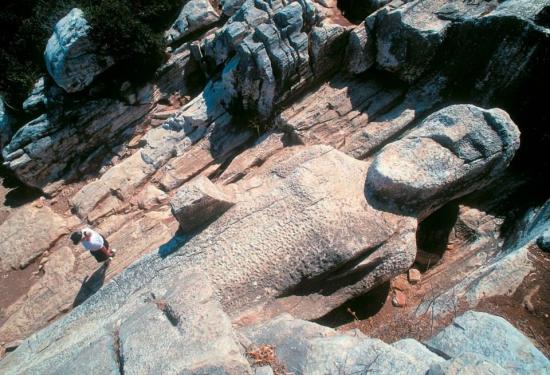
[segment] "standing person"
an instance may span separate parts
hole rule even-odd
[[[109,244],[103,236],[97,232],[89,228],[82,229],[84,230],[73,232],[70,237],[74,245],[81,243],[84,248],[92,254],[97,262],[110,261],[117,251],[109,249]]]

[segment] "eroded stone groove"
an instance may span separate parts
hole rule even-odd
[[[373,369],[391,368],[395,362],[420,373],[464,366],[470,359],[455,353],[449,358],[427,354],[424,346],[414,341],[392,346],[362,337],[335,335],[329,330],[287,317],[269,320],[284,311],[308,320],[323,317],[332,310],[403,273],[424,256],[427,269],[440,259],[417,248],[418,223],[453,199],[459,205],[455,227],[469,234],[456,243],[459,255],[449,261],[448,270],[438,268],[424,282],[440,282],[437,298],[417,303],[436,317],[452,311],[460,297],[472,308],[484,295],[507,294],[505,287],[517,288],[533,268],[526,245],[542,232],[538,224],[501,244],[496,237],[504,219],[482,207],[464,205],[463,195],[504,181],[502,174],[519,148],[518,124],[530,145],[544,144],[539,125],[546,109],[526,88],[547,76],[548,32],[544,25],[545,1],[472,2],[428,0],[363,2],[381,7],[355,28],[342,19],[334,1],[224,1],[213,8],[219,21],[205,18],[200,39],[176,49],[150,93],[151,102],[142,103],[130,93],[108,132],[102,108],[97,114],[89,102],[82,104],[82,133],[92,135],[94,147],[116,134],[122,139],[133,138],[115,157],[102,160],[105,147],[86,155],[86,162],[61,157],[80,146],[81,138],[63,138],[75,129],[52,120],[56,87],[45,81],[38,84],[27,104],[38,117],[19,130],[7,145],[7,164],[25,181],[32,181],[51,194],[63,193],[63,179],[89,175],[83,164],[104,164],[101,173],[66,196],[72,212],[58,212],[64,233],[88,223],[99,229],[122,254],[101,279],[92,262],[62,244],[64,234],[41,240],[48,253],[22,242],[26,260],[38,259],[44,272],[29,292],[6,310],[7,323],[0,328],[0,341],[22,338],[70,309],[78,289],[96,291],[83,281],[93,273],[95,286],[111,280],[74,310],[24,342],[0,364],[8,373],[74,371],[76,363],[89,363],[108,371],[175,373],[194,371],[246,374],[253,372],[239,348],[227,312],[241,325],[267,320],[258,331],[290,327],[329,335],[324,338],[307,336],[301,363],[278,353],[292,370],[334,373],[333,362],[320,362],[320,358],[341,359],[330,347],[354,348]],[[173,45],[196,37],[185,11]],[[188,194],[178,207],[179,223],[172,217],[168,204],[175,203],[179,190]],[[145,124],[125,123],[138,106],[145,111]],[[82,347],[103,348],[97,362],[87,361]],[[24,222],[14,212],[0,225],[0,233],[8,233],[4,223]],[[125,351],[114,353],[112,327],[120,327],[115,339]],[[548,363],[528,347],[537,369]],[[283,346],[294,337],[286,333],[272,343]],[[48,299],[47,309],[36,308],[32,298]],[[534,215],[545,223],[548,215],[533,208]],[[192,95],[176,104],[172,95]],[[491,357],[493,369],[507,365]],[[186,75],[190,74],[197,84],[193,91]],[[166,341],[186,350],[166,349]],[[249,333],[248,339],[253,342],[263,334]],[[258,138],[259,129],[272,126],[268,132]],[[33,325],[20,324],[33,316]],[[468,319],[494,323],[477,316]],[[430,360],[413,356],[420,351]],[[202,0],[187,2],[196,7]],[[221,355],[208,349],[221,348]]]

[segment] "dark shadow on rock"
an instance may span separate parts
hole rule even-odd
[[[499,238],[504,241],[503,249],[507,248],[518,242],[530,229],[531,225],[538,225],[537,220],[544,220],[543,216],[537,219],[538,214],[545,215],[543,211],[537,213],[549,198],[549,186],[543,170],[535,171],[524,164],[524,160],[517,164],[515,159],[509,169],[488,187],[465,197],[461,203],[475,208],[493,216],[503,218],[503,222],[500,227]],[[536,160],[530,160],[532,164]]]
[[[161,258],[165,258],[169,255],[173,253],[182,247],[190,240],[194,237],[196,233],[191,234],[185,233],[179,228],[175,234],[170,240],[163,244],[159,247],[158,254]]]
[[[73,308],[81,304],[98,291],[102,286],[104,282],[105,278],[106,271],[108,267],[108,263],[104,262],[90,277],[86,277],[83,281],[80,289],[73,302]]]
[[[336,327],[349,323],[355,320],[363,320],[375,315],[381,310],[385,303],[390,292],[390,282],[388,281],[365,294],[348,301],[339,307],[319,318],[312,321],[325,326]]]
[[[5,199],[2,203],[5,206],[13,208],[18,207],[35,200],[41,195],[40,190],[29,187],[20,182],[14,174],[8,169],[1,165],[1,159],[0,161],[0,176],[2,176],[2,185],[10,191],[6,194]]]
[[[457,221],[459,210],[458,201],[452,201],[439,209],[422,221],[418,226],[416,233],[416,240],[418,252],[416,264],[422,271],[426,271],[429,267],[434,265],[442,257],[446,250],[451,232]]]

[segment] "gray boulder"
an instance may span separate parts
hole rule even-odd
[[[445,108],[429,116],[409,133],[399,140],[388,145],[378,154],[369,170],[367,181],[367,192],[378,202],[387,208],[407,212],[428,214],[438,208],[445,202],[480,188],[487,184],[507,167],[519,146],[519,131],[506,112],[499,109],[486,110],[470,105],[454,105]]]
[[[232,16],[234,13],[238,11],[241,6],[245,1],[246,0],[220,0],[219,3],[220,3],[223,14],[227,16]]]
[[[539,248],[545,251],[550,251],[550,227],[543,232],[543,233],[537,240],[537,244]]]
[[[400,351],[411,357],[420,363],[424,364],[428,367],[445,361],[445,359],[431,351],[427,347],[421,343],[413,339],[403,339],[393,343],[391,346]]]
[[[92,83],[95,77],[114,64],[114,60],[110,57],[101,54],[90,38],[90,26],[87,21],[82,10],[74,8],[56,24],[52,35],[48,41],[44,55],[47,70],[58,85],[70,93],[81,91]]]
[[[167,31],[165,36],[168,43],[176,42],[188,35],[198,30],[204,29],[210,26],[219,20],[219,16],[216,11],[212,6],[209,0],[193,0],[186,2],[170,29]]]
[[[36,113],[48,109],[55,108],[56,105],[63,102],[63,90],[59,87],[50,83],[46,77],[42,77],[37,80],[29,97],[22,103],[23,110],[28,113]]]
[[[201,175],[179,188],[170,203],[171,209],[173,214],[179,222],[182,229],[187,232],[191,232],[198,228],[208,224],[215,220],[221,215],[235,204],[234,200],[227,194],[211,182],[208,178]]]
[[[4,145],[8,143],[11,137],[11,129],[10,118],[6,110],[3,98],[0,95],[0,149],[4,147]]]
[[[31,113],[38,111],[35,119],[24,125],[17,131],[15,140],[6,146],[3,152],[6,167],[12,170],[23,183],[52,193],[59,188],[60,180],[72,180],[90,172],[97,173],[98,165],[108,163],[121,152],[120,146],[115,153],[112,147],[123,145],[146,127],[153,114],[149,112],[161,110],[155,104],[159,99],[169,97],[176,92],[180,95],[188,95],[190,91],[190,82],[199,66],[192,60],[187,46],[182,46],[157,73],[155,86],[148,84],[141,87],[132,89],[131,101],[108,98],[72,98],[67,101],[62,89],[46,80],[37,82],[29,103],[34,103],[28,108]],[[160,146],[170,154],[172,149],[164,142]],[[45,108],[45,114],[37,110]]]
[[[89,163],[95,158],[103,158],[108,150],[106,146],[127,139],[129,126],[136,125],[136,121],[145,116],[152,106],[151,100],[152,92],[151,87],[146,87],[140,91],[137,105],[130,106],[120,100],[105,99],[93,100],[63,108],[63,114],[60,106],[39,116],[21,127],[14,135],[2,151],[5,165],[15,173],[21,181],[28,185],[42,189],[48,189],[48,185],[63,177],[67,178],[74,177],[80,169],[93,168]]]
[[[246,343],[252,348],[264,345],[273,345],[277,357],[285,366],[286,370],[294,374],[303,375],[347,374],[357,373],[404,374],[425,374],[429,367],[421,363],[377,339],[371,339],[356,331],[342,334],[329,328],[313,323],[292,318],[290,315],[282,315],[268,322],[243,329],[239,332],[247,339]]]
[[[222,310],[216,298],[211,285],[205,275],[195,270],[189,270],[180,275],[173,288],[169,289],[164,296],[151,295],[147,301],[123,321],[117,331],[119,343],[120,361],[123,365],[124,373],[133,374],[213,374],[241,375],[251,374],[248,362],[241,354],[229,318]]]
[[[488,361],[496,364],[504,369],[506,373],[531,374],[547,374],[550,369],[550,362],[526,337],[503,318],[480,312],[469,311],[454,320],[453,324],[449,326],[432,338],[427,341],[428,347],[438,350],[453,358],[462,356],[466,353],[471,352],[483,357]],[[470,365],[476,363],[463,357],[461,362]],[[483,363],[482,367],[487,366]]]
[[[426,375],[460,375],[475,374],[498,375],[506,375],[516,372],[507,371],[495,363],[483,356],[475,353],[466,352],[457,357],[445,362],[432,365]]]
[[[345,57],[346,70],[353,74],[359,74],[364,72],[374,64],[376,55],[374,49],[374,34],[367,32],[367,25],[364,21],[350,32]]]
[[[262,119],[267,119],[280,103],[323,75],[336,69],[341,59],[347,36],[347,28],[322,20],[313,3],[309,0],[291,1],[287,3],[279,2],[262,2],[247,0],[212,37],[205,38],[201,45],[201,56],[212,73],[223,70],[222,79],[231,98],[223,104],[229,108],[236,102],[246,110],[259,114]]]
[[[491,11],[495,7],[490,1],[473,4],[462,2],[450,2],[443,0],[425,0],[427,1],[391,2],[368,17],[351,36],[346,60],[349,71],[356,74],[363,72],[371,66],[374,61],[379,69],[395,73],[401,80],[412,83],[428,71],[432,62],[445,39],[448,30],[454,21],[479,17]]]
[[[46,101],[45,90],[45,78],[41,77],[34,85],[33,89],[29,97],[23,102],[22,107],[25,112],[33,112],[44,109],[44,105]]]

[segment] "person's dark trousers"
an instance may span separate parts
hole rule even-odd
[[[109,258],[103,251],[99,250],[97,251],[92,251],[90,252],[99,264],[100,263],[107,260]],[[104,247],[108,250],[109,248],[109,244],[107,240],[101,235],[100,235],[102,238],[104,243]]]

